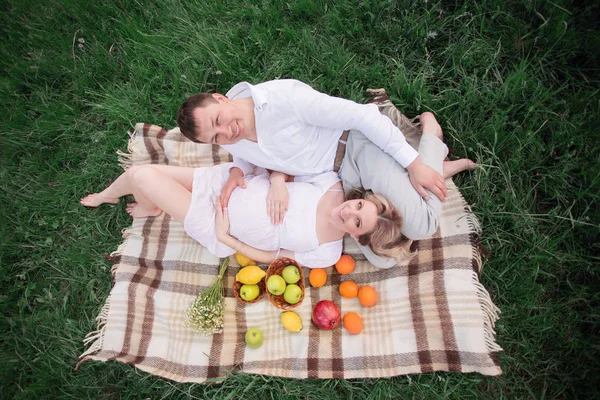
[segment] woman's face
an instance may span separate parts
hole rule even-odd
[[[332,210],[330,214],[331,221],[337,226],[354,237],[371,232],[375,227],[378,219],[377,208],[373,202],[362,199],[348,200]]]

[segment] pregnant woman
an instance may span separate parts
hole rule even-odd
[[[245,177],[246,189],[238,188],[232,193],[227,209],[222,209],[218,197],[229,175],[230,164],[201,168],[193,168],[150,164],[131,167],[102,192],[89,195],[80,201],[83,206],[96,207],[104,203],[117,203],[121,196],[132,194],[137,202],[127,205],[127,212],[134,218],[160,215],[163,211],[184,224],[187,233],[220,258],[238,251],[259,262],[269,263],[278,257],[289,257],[310,268],[331,266],[340,258],[343,235],[347,233],[372,246],[373,250],[384,249],[385,256],[397,258],[407,251],[408,241],[401,240],[402,217],[383,196],[354,193],[352,200],[345,200],[340,179],[336,173],[328,172],[309,178],[291,178],[284,174],[259,168]],[[284,221],[275,226],[267,212],[266,200],[271,184],[285,184],[289,192],[289,205]]]

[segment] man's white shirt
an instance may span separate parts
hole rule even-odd
[[[296,80],[276,80],[254,85],[242,81],[225,94],[231,100],[253,97],[255,120],[258,144],[244,139],[234,144],[222,146],[234,156],[234,166],[238,167],[246,174],[253,170],[253,165],[286,173],[293,176],[312,175],[332,170],[339,138],[344,130],[358,130],[402,165],[407,168],[419,154],[406,141],[403,135],[390,119],[382,115],[375,104],[361,104],[345,99],[329,96],[313,89],[308,85]]]

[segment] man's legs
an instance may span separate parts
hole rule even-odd
[[[381,114],[387,116],[392,121],[394,125],[398,127],[405,137],[406,141],[416,150],[418,148],[422,133],[418,122],[415,122],[418,118],[409,119],[390,101],[385,89],[380,89],[367,89],[367,96],[371,98],[368,103],[376,104]]]

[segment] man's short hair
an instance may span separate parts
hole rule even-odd
[[[197,108],[203,108],[218,101],[209,93],[202,92],[189,97],[184,102],[179,108],[177,114],[177,123],[182,134],[192,141],[198,143],[203,143],[196,138],[196,122],[194,118],[194,110]]]

